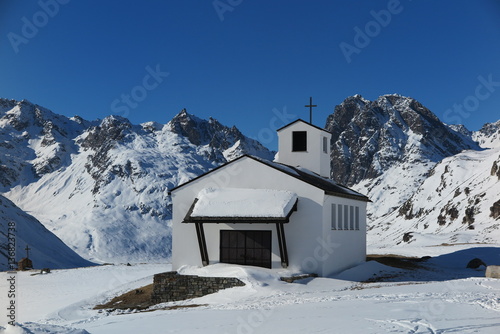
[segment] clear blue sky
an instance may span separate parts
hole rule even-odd
[[[214,117],[227,126],[235,125],[247,135],[260,139],[273,150],[277,143],[268,138],[269,133],[297,117],[308,120],[308,111],[304,106],[312,95],[317,106],[313,118],[315,125],[324,126],[326,117],[344,98],[358,93],[371,100],[388,93],[396,93],[417,99],[448,123],[462,123],[472,130],[478,130],[483,123],[500,119],[500,1],[496,0],[414,0],[316,1],[282,0],[278,1],[248,0],[111,1],[73,0],[9,1],[0,1],[0,97],[29,100],[66,116],[79,115],[90,120],[116,114],[127,117],[135,124],[150,121],[166,123],[183,108],[202,118]],[[276,117],[276,111],[284,112],[295,116]],[[461,109],[453,109],[456,104],[466,106]]]

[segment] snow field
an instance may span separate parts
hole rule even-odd
[[[18,272],[19,306],[20,312],[17,320],[26,331],[22,333],[260,333],[497,333],[500,329],[500,280],[484,278],[484,267],[479,270],[466,269],[464,263],[476,255],[488,263],[500,263],[500,247],[464,247],[433,247],[436,257],[426,261],[426,269],[407,270],[390,267],[371,261],[350,269],[332,278],[308,278],[292,284],[280,281],[278,277],[294,274],[290,271],[218,264],[202,268],[184,267],[179,271],[186,275],[239,277],[247,286],[224,290],[196,299],[157,305],[155,312],[95,311],[92,307],[126,291],[151,283],[153,274],[170,270],[169,265],[140,264],[129,267],[122,265],[93,267],[68,270],[56,270],[49,274],[32,276],[27,272]],[[198,307],[160,310],[169,305],[203,305]],[[362,281],[384,276],[389,281],[368,283]],[[7,329],[0,333],[16,333],[19,327]],[[3,272],[0,276],[0,291],[5,287]],[[413,248],[413,255],[421,254],[422,248]]]

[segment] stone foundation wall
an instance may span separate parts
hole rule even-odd
[[[192,275],[179,275],[177,272],[173,271],[154,275],[153,290],[151,300],[155,304],[159,303],[175,301],[200,297],[209,294],[214,293],[220,290],[245,285],[243,282],[236,278],[214,277],[203,277]]]
[[[493,265],[489,265],[486,270],[485,277],[490,278],[500,278],[500,266]]]

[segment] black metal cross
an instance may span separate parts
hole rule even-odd
[[[29,258],[29,250],[31,250],[31,248],[29,248],[29,244],[28,246],[27,244],[25,249],[27,253],[26,258]]]
[[[312,109],[313,107],[317,107],[317,105],[313,105],[312,102],[312,97],[310,97],[310,101],[309,105],[305,105],[305,107],[309,107],[310,111],[310,122],[312,125]]]

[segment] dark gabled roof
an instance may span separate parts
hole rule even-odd
[[[243,155],[238,158],[220,166],[187,182],[169,190],[169,194],[174,191],[219,169],[235,162],[245,157],[249,158],[275,169],[297,179],[322,190],[329,195],[354,199],[362,201],[370,202],[370,199],[366,196],[347,187],[337,183],[332,180],[320,176],[308,170],[270,161],[249,155]]]
[[[368,197],[345,186],[337,183],[330,179],[321,176],[304,168],[299,168],[279,163],[269,161],[253,156],[247,156],[253,159],[261,162],[271,167],[279,170],[287,174],[313,186],[320,189],[324,190],[326,194],[342,197],[351,198],[364,201],[370,201]]]
[[[297,119],[297,120],[286,125],[276,130],[278,132],[298,122],[302,122],[317,129],[325,132],[330,133],[330,132],[311,123],[305,121],[301,119]]]

